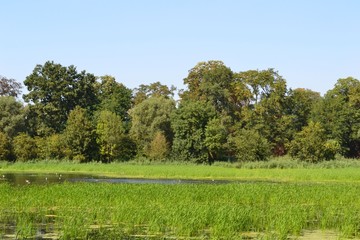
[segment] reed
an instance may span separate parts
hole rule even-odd
[[[25,172],[48,173],[83,173],[97,175],[116,177],[141,178],[160,178],[189,179],[219,179],[242,180],[254,180],[292,182],[331,182],[335,181],[340,182],[360,182],[360,161],[356,160],[340,160],[318,164],[293,165],[289,163],[290,159],[282,158],[280,159],[274,159],[269,162],[244,163],[240,169],[238,165],[231,164],[199,165],[176,163],[171,163],[165,164],[157,163],[153,163],[145,165],[131,162],[129,163],[114,163],[108,164],[96,163],[90,163],[82,164],[70,162],[52,161],[29,162],[23,163],[18,162],[14,163],[0,162],[0,174],[6,172]]]
[[[332,230],[338,233],[338,238],[359,237],[360,221],[360,200],[358,196],[360,184],[354,183],[243,183],[220,185],[202,184],[196,185],[116,184],[69,183],[40,186],[31,185],[19,187],[14,187],[7,184],[0,184],[0,194],[1,198],[0,211],[0,237],[5,234],[5,226],[13,225],[16,229],[17,237],[21,239],[34,237],[40,228],[45,232],[55,232],[60,239],[151,239],[181,238],[188,239],[243,239],[247,238],[282,239],[301,236],[305,230]]]

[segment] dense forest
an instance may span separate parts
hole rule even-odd
[[[313,162],[333,159],[337,156],[360,158],[360,81],[351,77],[339,79],[333,88],[323,96],[309,89],[291,89],[287,87],[286,80],[274,69],[234,72],[221,61],[200,62],[190,70],[184,81],[186,89],[178,91],[175,87],[163,85],[159,82],[141,85],[135,89],[130,89],[109,75],[99,77],[85,71],[78,71],[75,66],[65,66],[49,61],[42,65],[37,65],[23,82],[28,91],[21,98],[22,83],[4,76],[0,78],[0,160],[15,161],[26,161],[38,159],[55,159],[81,162],[98,161],[104,162],[123,161],[139,158],[145,158],[154,161],[185,161],[210,164],[216,161],[265,161],[272,156],[288,155],[295,159]]]

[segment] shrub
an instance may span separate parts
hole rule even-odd
[[[41,138],[40,137],[36,138],[35,139],[38,151],[38,157],[42,159],[61,159],[65,157],[66,153],[66,148],[63,139],[62,135],[58,134],[54,134],[52,135],[47,137]]]
[[[147,152],[147,155],[150,159],[155,160],[163,160],[168,156],[169,152],[169,145],[164,134],[162,132],[158,131],[153,139],[150,144],[150,146]]]
[[[0,133],[0,160],[10,160],[11,156],[11,146],[10,141],[8,137],[5,133],[1,132]]]
[[[308,126],[304,127],[303,130],[296,134],[293,141],[290,143],[289,150],[290,155],[294,158],[304,161],[314,162],[318,162],[324,160],[330,160],[335,158],[336,153],[340,151],[340,145],[337,141],[333,140],[327,140],[325,132],[320,123],[310,122]]]
[[[235,152],[236,157],[238,161],[242,162],[249,161],[261,161],[268,160],[271,154],[270,150],[270,146],[266,139],[260,135],[257,131],[252,130],[240,129],[235,135],[229,138],[229,143],[231,150]]]
[[[21,134],[15,137],[13,141],[13,146],[15,155],[17,160],[22,161],[26,161],[36,159],[38,155],[37,154],[37,148],[36,143],[34,139],[28,135],[24,133],[21,133]]]

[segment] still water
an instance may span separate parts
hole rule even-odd
[[[23,173],[2,173],[0,176],[0,182],[6,182],[14,186],[18,186],[34,184],[39,185],[49,184],[53,184],[67,182],[78,182],[101,183],[108,183],[137,184],[227,184],[235,181],[223,180],[197,180],[185,179],[187,180],[179,179],[148,179],[126,178],[110,178],[99,176],[79,174],[71,174],[53,173],[45,174]]]

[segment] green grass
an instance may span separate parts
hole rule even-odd
[[[15,163],[0,162],[0,172],[27,172],[50,173],[84,173],[98,175],[117,177],[144,178],[164,178],[187,179],[219,179],[242,180],[256,180],[271,181],[294,182],[360,182],[360,161],[356,160],[346,160],[321,163],[322,164],[309,164],[291,163],[286,159],[276,159],[269,162],[245,163],[243,167],[239,168],[238,165],[230,164],[201,165],[170,163],[166,164],[154,163],[149,164],[119,163],[104,164],[98,163],[90,163],[82,164],[69,162],[45,161],[26,163],[19,162]]]
[[[240,239],[250,233],[258,238],[271,239],[285,239],[289,236],[300,236],[303,230],[310,229],[332,229],[344,237],[358,237],[360,228],[360,199],[358,195],[360,188],[360,184],[344,184],[340,183],[312,184],[283,183],[279,184],[264,183],[248,184],[212,185],[174,185],[100,184],[79,183],[42,186],[36,186],[12,187],[6,184],[0,184],[0,193],[2,197],[0,207],[0,223],[11,223],[16,222],[16,231],[20,239],[34,236],[34,225],[50,221],[62,239],[110,239],[115,236],[121,236],[126,239],[132,239],[136,236],[142,236],[145,240],[152,236],[156,239],[162,239],[166,237],[204,239]],[[0,224],[0,238],[2,228]]]
[[[236,239],[246,239],[250,236],[256,239],[283,239],[300,236],[308,230],[331,230],[346,238],[358,238],[360,234],[360,171],[359,162],[355,160],[339,160],[315,165],[289,161],[289,159],[272,159],[268,162],[233,164],[218,163],[211,166],[173,163],[164,164],[156,163],[122,163],[102,164],[96,163],[78,164],[69,162],[45,161],[26,163],[11,163],[0,162],[0,172],[81,173],[121,177],[148,178],[211,179],[247,180],[248,182],[219,185],[202,184],[198,185],[120,184],[67,183],[41,186],[31,185],[16,187],[4,183],[0,184],[0,239],[5,231],[5,226],[14,225],[18,239],[23,239],[35,236],[38,228],[45,228],[62,239]]]

